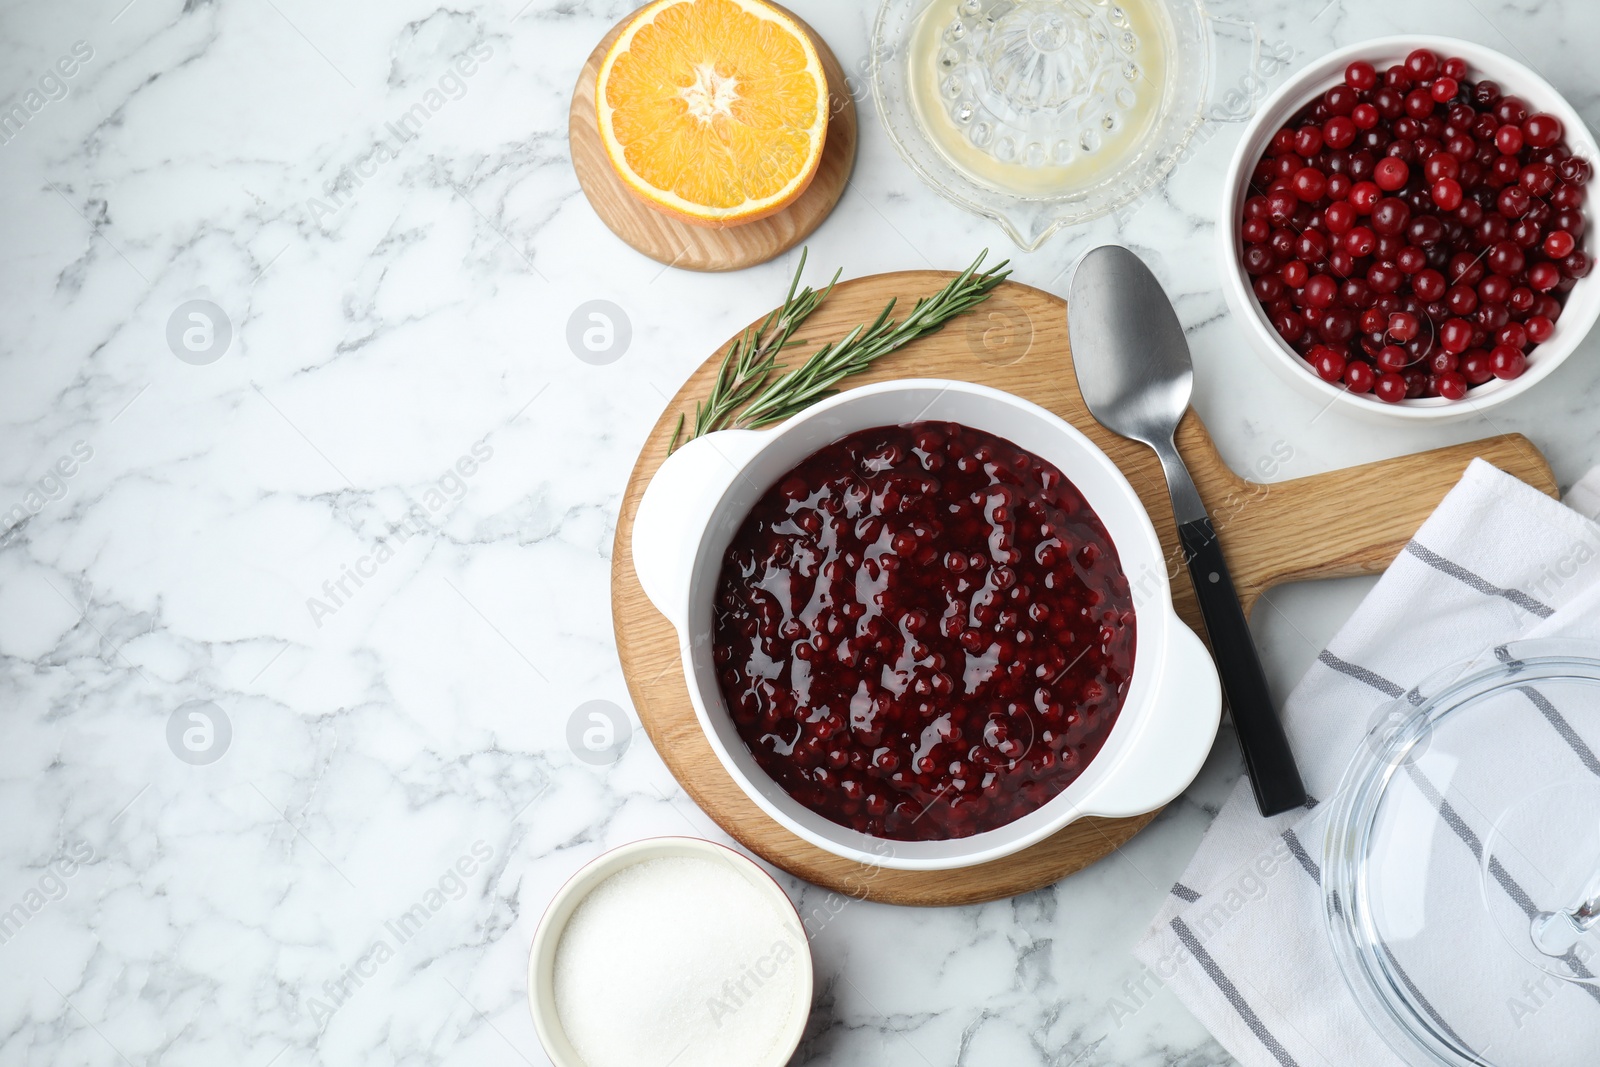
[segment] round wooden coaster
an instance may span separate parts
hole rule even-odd
[[[595,93],[598,70],[607,50],[633,15],[621,20],[594,49],[580,74],[574,90],[569,117],[570,154],[583,192],[606,226],[633,249],[669,266],[708,272],[736,270],[765,262],[798,245],[820,225],[841,197],[853,167],[857,136],[857,113],[841,66],[826,42],[801,19],[784,10],[811,39],[821,59],[830,91],[830,114],[823,154],[812,182],[792,205],[766,218],[722,230],[691,225],[648,206],[631,193],[612,168],[601,143],[597,125]]]
[[[909,872],[855,864],[803,842],[769,818],[726,774],[700,727],[686,691],[675,630],[644,596],[632,564],[632,529],[642,493],[665,456],[679,416],[706,395],[726,345],[696,371],[670,402],[643,447],[621,503],[613,552],[612,605],[619,656],[638,714],[660,756],[696,803],[725,830],[757,855],[803,879],[854,897],[896,904],[944,906],[980,902],[1040,889],[1108,855],[1148,824],[1155,813],[1124,819],[1083,818],[1021,853],[983,865],[947,872]],[[1546,492],[1554,494],[1556,482],[1542,454],[1522,435],[1506,435],[1274,484],[1248,483],[1229,469],[1192,410],[1179,428],[1178,445],[1214,518],[1228,563],[1247,611],[1263,590],[1279,582],[1376,573],[1386,568],[1476,455]],[[840,385],[842,389],[899,377],[938,377],[981,383],[1025,397],[1060,415],[1084,433],[1118,465],[1140,496],[1172,561],[1174,605],[1180,617],[1204,637],[1204,629],[1181,556],[1164,476],[1153,451],[1108,432],[1090,417],[1078,391],[1068,340],[1066,302],[1050,293],[1008,282],[976,309]],[[875,317],[891,296],[904,308],[941,288],[953,276],[945,272],[911,271],[843,281],[803,327],[795,358]]]

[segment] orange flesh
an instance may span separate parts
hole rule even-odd
[[[663,206],[712,217],[753,213],[771,205],[775,198],[797,196],[815,168],[825,130],[827,88],[816,53],[787,20],[761,16],[735,0],[683,0],[657,10],[653,18],[622,36],[602,69],[601,127],[614,163],[639,193],[667,192]]]

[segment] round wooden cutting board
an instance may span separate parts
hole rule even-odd
[[[597,45],[577,78],[569,114],[569,144],[572,161],[583,192],[605,225],[633,249],[669,266],[708,272],[736,270],[765,262],[795,247],[819,226],[841,198],[854,163],[857,137],[857,114],[844,71],[824,39],[790,11],[780,8],[808,35],[819,54],[830,91],[830,111],[823,153],[812,182],[792,205],[766,218],[722,229],[691,225],[650,207],[630,192],[609,163],[598,132],[595,93],[598,72],[607,50],[633,16],[624,17]]]
[[[665,454],[679,416],[705,395],[723,354],[720,349],[684,384],[649,435],[624,494],[615,538],[612,581],[614,623],[621,662],[641,721],[671,771],[705,813],[750,850],[800,878],[859,898],[908,905],[956,905],[1002,898],[1045,886],[1106,856],[1144,827],[1155,813],[1124,819],[1083,818],[1021,853],[980,866],[945,872],[910,872],[861,865],[832,855],[790,834],[761,811],[728,776],[704,737],[687,695],[675,630],[644,596],[632,564],[632,529],[640,498]],[[1286,581],[1380,572],[1392,561],[1476,455],[1552,495],[1556,484],[1543,455],[1522,435],[1502,436],[1302,479],[1266,484],[1247,482],[1228,469],[1192,410],[1180,427],[1178,443],[1211,513],[1246,611],[1265,588]],[[1119,466],[1139,493],[1166,548],[1177,611],[1203,637],[1204,631],[1180,552],[1164,479],[1154,452],[1099,427],[1083,406],[1072,367],[1064,300],[1038,289],[1007,282],[969,314],[877,363],[869,372],[841,383],[846,388],[899,377],[939,377],[980,383],[1020,395],[1053,411],[1080,429]],[[916,270],[841,282],[804,327],[788,364],[797,365],[817,344],[838,339],[854,325],[873,319],[891,297],[904,312],[916,298],[937,292],[952,274]]]

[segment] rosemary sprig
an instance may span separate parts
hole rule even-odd
[[[697,404],[690,439],[727,426],[756,429],[786,419],[836,391],[833,387],[845,377],[865,371],[873,362],[913,341],[941,329],[945,323],[983,301],[1009,274],[1006,260],[980,273],[986,250],[936,294],[919,299],[902,321],[892,317],[896,302],[892,298],[872,323],[859,325],[838,341],[823,345],[795,369],[773,379],[777,354],[794,343],[791,335],[831,291],[839,273],[820,294],[807,287],[797,293],[800,274],[798,268],[784,304],[731,345],[706,400]],[[676,447],[685,421],[681,416],[668,451]]]
[[[730,346],[719,368],[709,396],[704,402],[697,402],[689,439],[729,426],[735,413],[765,386],[773,373],[781,367],[777,362],[778,353],[796,343],[792,334],[829,295],[839,276],[839,271],[821,292],[799,285],[808,253],[804,248],[783,304],[768,315],[759,326],[750,328]],[[676,449],[685,421],[681,416],[668,451]]]

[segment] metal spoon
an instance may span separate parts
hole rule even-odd
[[[1189,404],[1193,378],[1192,361],[1183,330],[1166,295],[1148,267],[1128,248],[1104,245],[1088,252],[1078,263],[1070,285],[1069,333],[1080,392],[1092,415],[1107,429],[1153,448],[1160,459],[1170,491],[1179,536],[1260,812],[1268,817],[1303,805],[1307,798],[1294,758],[1271,702],[1264,672],[1208,513],[1174,444],[1174,433]]]

